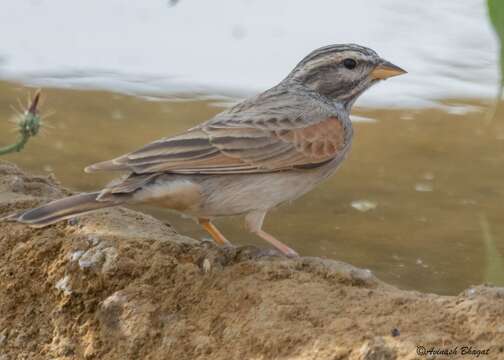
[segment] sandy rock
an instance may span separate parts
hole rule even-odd
[[[461,347],[489,351],[482,359],[504,359],[504,290],[482,285],[467,290],[457,296],[441,296],[401,290],[380,281],[370,272],[341,262],[314,258],[287,259],[253,247],[219,248],[210,243],[201,243],[176,233],[172,228],[149,216],[124,208],[112,208],[43,229],[31,229],[21,224],[0,222],[0,359],[338,359],[415,359],[428,357],[416,355],[419,347],[429,350],[458,348],[459,354],[450,359],[471,358],[460,355]],[[8,163],[0,162],[0,217],[69,194],[51,178],[30,176]]]

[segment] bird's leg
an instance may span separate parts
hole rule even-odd
[[[225,245],[229,245],[231,244],[217,228],[216,226],[211,223],[209,219],[202,218],[198,218],[198,221],[201,226],[208,232],[217,244],[222,246]]]
[[[249,231],[257,235],[271,244],[285,255],[289,257],[295,257],[299,256],[297,252],[280,241],[268,233],[262,230],[263,223],[266,212],[255,211],[250,213],[245,217],[246,225]]]

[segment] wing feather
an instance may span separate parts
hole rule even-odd
[[[112,160],[89,166],[85,171],[116,170],[125,170],[140,174],[167,172],[186,174],[224,174],[269,172],[297,168],[310,168],[315,167],[343,154],[348,149],[352,131],[349,121],[340,121],[336,115],[317,109],[309,114],[298,111],[291,112],[290,116],[280,109],[277,103],[271,102],[275,106],[274,110],[251,111],[246,109],[231,110],[207,122],[180,135],[155,141],[133,152]]]

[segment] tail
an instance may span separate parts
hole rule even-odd
[[[20,214],[19,213],[11,215],[4,219],[8,221],[16,221],[28,224],[34,227],[44,227],[62,220],[103,208],[114,206],[120,204],[122,201],[100,201],[96,199],[101,192],[95,192],[93,193],[87,193],[76,195],[53,201],[40,207],[29,210]]]

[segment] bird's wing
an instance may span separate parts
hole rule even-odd
[[[115,159],[89,166],[85,171],[114,170],[125,170],[140,174],[163,172],[187,174],[231,174],[269,172],[298,168],[311,168],[327,162],[341,154],[349,144],[349,127],[337,117],[319,109],[315,111],[302,111],[297,107],[290,111],[268,108],[250,108],[226,112],[210,121],[188,131],[180,135],[155,141],[138,150]]]

